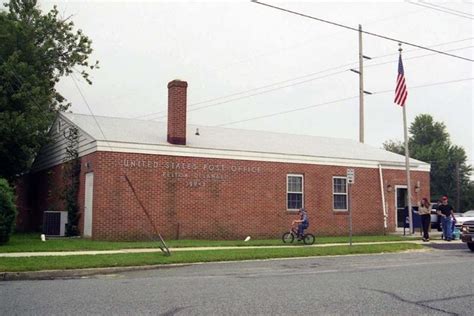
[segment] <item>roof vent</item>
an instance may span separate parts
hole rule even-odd
[[[199,128],[196,128],[196,130],[195,135],[199,136],[200,135],[199,130]]]

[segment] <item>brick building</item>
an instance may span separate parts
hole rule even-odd
[[[185,238],[242,238],[249,235],[255,238],[276,237],[286,230],[300,207],[307,208],[310,221],[309,230],[317,235],[346,235],[348,231],[348,186],[346,176],[348,167],[355,170],[355,182],[351,187],[351,204],[354,234],[374,234],[394,230],[403,224],[402,210],[406,202],[406,181],[404,157],[351,140],[224,128],[186,125],[186,82],[176,80],[168,83],[168,124],[161,122],[108,117],[97,117],[68,113],[60,114],[51,129],[54,142],[42,149],[35,162],[33,170],[18,186],[20,213],[17,226],[22,230],[38,229],[41,225],[44,210],[60,210],[63,204],[59,197],[63,189],[62,176],[66,145],[64,131],[74,126],[79,132],[79,143],[77,148],[81,162],[79,202],[81,211],[80,230],[83,236],[98,239],[145,239],[153,230],[153,224],[166,239]],[[410,160],[414,201],[429,195],[429,164],[415,160]],[[144,209],[150,214],[150,220],[146,215]]]

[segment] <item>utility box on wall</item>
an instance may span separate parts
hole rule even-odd
[[[43,219],[43,233],[47,236],[65,236],[65,233],[68,216],[67,217],[68,212],[49,211],[45,211]]]

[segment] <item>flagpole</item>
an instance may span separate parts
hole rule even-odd
[[[413,233],[413,217],[412,213],[411,192],[411,185],[410,172],[409,157],[408,136],[407,126],[406,111],[406,106],[407,105],[403,106],[403,119],[404,127],[405,149],[405,162],[406,168],[407,188],[408,210],[410,235],[411,234]]]
[[[406,177],[407,181],[407,196],[409,223],[409,235],[413,234],[413,219],[412,210],[411,187],[410,170],[409,157],[409,150],[408,133],[406,113],[406,104],[403,104],[402,109],[403,107],[403,118],[404,130],[405,152]],[[400,57],[402,51],[401,44],[399,42],[399,46]]]

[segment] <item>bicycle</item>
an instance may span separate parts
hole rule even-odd
[[[296,237],[298,240],[302,240],[305,245],[310,245],[314,243],[315,241],[315,237],[313,234],[309,233],[304,233],[301,239],[299,239],[297,230],[296,228],[292,226],[289,232],[285,232],[282,236],[282,239],[283,243],[293,243]]]

